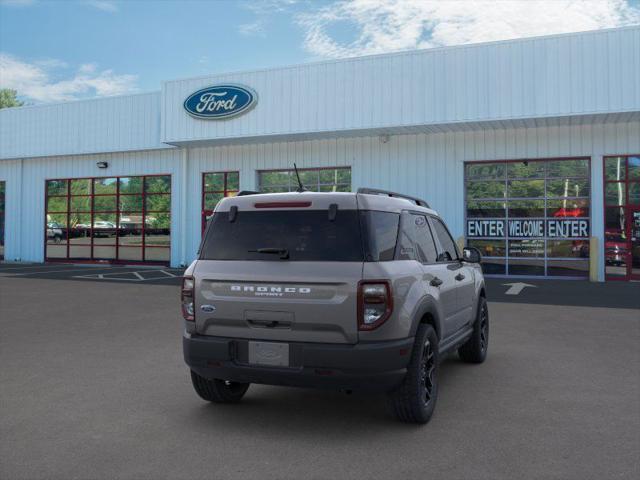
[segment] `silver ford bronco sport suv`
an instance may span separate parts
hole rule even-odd
[[[463,362],[482,363],[487,355],[489,323],[484,281],[480,266],[480,252],[466,247],[461,254],[444,223],[425,201],[383,190],[361,189],[356,193],[292,193],[258,194],[243,191],[236,197],[222,199],[208,224],[197,259],[184,273],[181,297],[185,328],[183,339],[184,359],[190,368],[193,385],[198,395],[209,402],[238,402],[252,383],[275,385],[333,388],[346,391],[386,392],[391,411],[400,421],[426,423],[433,413],[438,393],[439,359],[456,349]]]

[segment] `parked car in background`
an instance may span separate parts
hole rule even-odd
[[[62,227],[56,222],[47,222],[47,241],[52,241],[55,243],[61,243],[64,237],[64,233]]]

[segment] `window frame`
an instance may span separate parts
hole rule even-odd
[[[205,209],[205,199],[207,194],[223,194],[223,199],[233,195],[229,195],[234,193],[237,195],[240,191],[240,170],[220,170],[218,171],[203,171],[201,174],[201,235],[203,238],[207,227],[207,212],[211,212],[210,216],[212,216],[215,210],[215,206],[213,210]],[[223,174],[223,190],[206,190],[206,175],[210,175],[212,174]],[[228,180],[229,174],[238,174],[238,189],[228,189]]]
[[[522,238],[510,238],[507,231],[503,237],[498,238],[482,237],[467,237],[467,224],[469,219],[488,220],[503,220],[507,226],[509,219],[517,219],[530,220],[537,219],[545,221],[555,218],[549,215],[549,203],[557,200],[578,201],[586,201],[589,209],[588,215],[565,218],[587,219],[589,223],[589,237],[593,231],[593,201],[592,156],[560,156],[560,157],[526,158],[495,160],[468,161],[464,162],[463,189],[464,194],[463,203],[463,215],[464,221],[463,228],[465,244],[470,240],[504,241],[505,247],[503,256],[484,257],[504,264],[504,273],[486,274],[498,277],[547,278],[588,278],[588,274],[584,276],[574,276],[568,277],[548,274],[548,267],[549,261],[583,262],[588,259],[573,257],[548,257],[548,241],[563,240],[589,240],[584,238],[569,237],[565,238],[550,238],[546,235],[541,237],[530,237],[531,240],[542,239],[544,243],[544,255],[540,257],[510,257],[509,252],[509,245],[511,240],[522,240]],[[587,180],[589,189],[589,196],[550,197],[547,193],[547,182],[554,179]],[[544,195],[540,197],[509,197],[508,183],[514,180],[544,180]],[[533,217],[513,216],[509,215],[509,201],[522,201],[543,200],[545,216],[541,217]],[[501,217],[469,217],[467,208],[470,202],[484,202],[490,201],[503,202],[505,206],[505,215]],[[487,182],[504,182],[504,188],[505,196],[501,198],[491,197],[469,197],[467,190],[468,183]],[[564,177],[549,174],[549,166],[552,162],[571,161],[586,161],[586,169],[585,174],[571,175]],[[543,260],[543,275],[527,275],[513,274],[509,272],[510,259],[519,260]],[[514,176],[509,176],[509,164],[520,163],[525,162],[539,162],[545,165],[542,175],[528,177]],[[485,164],[504,165],[502,175],[497,177],[493,175],[486,178],[468,178],[468,166]]]
[[[173,178],[170,173],[160,173],[158,174],[132,175],[117,175],[59,178],[45,178],[44,183],[44,223],[43,258],[48,262],[59,262],[100,263],[166,265],[170,264],[172,237],[173,233],[171,228],[172,206]],[[97,245],[98,249],[102,246],[115,248],[114,258],[96,257],[94,253],[95,245],[94,227],[96,220],[96,215],[115,215],[115,226],[112,244]],[[48,236],[48,216],[50,214],[65,215],[66,220],[64,230],[66,236],[65,241],[66,253],[64,257],[47,257]],[[147,245],[147,230],[158,230],[147,226],[146,220],[149,213],[169,214],[169,245]],[[120,244],[120,229],[121,214],[140,214],[141,218],[140,237],[140,244],[133,247]],[[90,224],[88,230],[90,241],[88,245],[72,243],[69,235],[70,229],[70,220],[72,213],[89,216]],[[169,177],[169,192],[147,192],[147,178]],[[140,178],[142,182],[141,192],[129,193],[120,193],[121,178]],[[169,196],[169,210],[147,210],[147,198],[151,196]],[[142,200],[141,211],[120,210],[121,204],[120,200],[122,196],[140,196]],[[95,210],[95,197],[116,197],[115,210]],[[115,193],[95,193],[96,180],[115,179]],[[86,180],[90,181],[90,193],[72,194],[71,189],[72,181]],[[66,198],[66,212],[49,212],[49,198]],[[71,198],[86,198],[90,200],[90,208],[86,211],[71,211]],[[169,251],[169,258],[165,260],[147,260],[147,249],[165,249]],[[48,186],[50,182],[66,182],[66,193],[49,195]],[[139,249],[141,253],[140,260],[122,259],[120,253],[121,248],[126,250]],[[70,255],[72,246],[90,248],[88,257],[77,258]]]

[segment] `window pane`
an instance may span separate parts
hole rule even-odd
[[[458,258],[457,248],[454,242],[443,223],[438,219],[432,219],[435,235],[438,239],[443,250],[443,252],[439,256],[438,261],[448,261],[457,260]]]
[[[134,247],[124,247],[120,246],[118,253],[118,258],[121,260],[142,261],[142,248],[138,247],[132,248]]]
[[[520,218],[543,217],[545,213],[544,200],[516,200],[508,202],[509,214],[509,218]]]
[[[68,197],[47,197],[47,212],[66,212],[68,205]]]
[[[549,257],[576,258],[589,258],[589,242],[585,240],[548,240],[547,245],[547,254]]]
[[[63,228],[63,229],[67,227],[67,216],[66,212],[61,214],[47,214],[47,222],[48,226],[51,223],[55,225],[53,228]]]
[[[626,177],[626,157],[614,157],[612,158],[606,158],[605,161],[605,172],[604,172],[606,180],[624,180]]]
[[[121,177],[119,180],[120,186],[119,184],[120,194],[129,194],[142,193],[143,181],[143,177]]]
[[[274,171],[272,172],[260,172],[259,175],[260,183],[259,181],[260,187],[284,186],[288,188],[289,182],[289,176],[290,176],[288,171]],[[287,189],[283,190],[287,192]]]
[[[142,233],[141,229],[137,228],[132,228],[124,227],[119,230],[118,240],[118,244],[122,246],[126,246],[131,247],[136,246],[140,247],[142,244]]]
[[[358,212],[354,210],[339,210],[334,221],[329,221],[327,211],[307,210],[305,211],[252,211],[242,212],[232,224],[228,219],[228,212],[221,212],[214,215],[204,243],[201,258],[215,260],[241,260],[282,261],[278,255],[257,253],[255,250],[266,247],[274,247],[273,242],[278,241],[276,247],[286,249],[290,255],[289,261],[363,261],[364,257],[361,238]]]
[[[615,183],[605,183],[605,203],[608,205],[625,205],[626,202],[625,191],[626,184],[619,182]]]
[[[204,191],[224,191],[224,173],[209,173],[204,175]]]
[[[104,230],[112,230],[116,228],[116,224],[117,220],[116,214],[110,213],[97,213],[94,215],[93,224],[94,232],[101,229]]]
[[[164,246],[168,247],[170,244],[170,231],[167,227],[167,229],[145,229],[145,245],[150,246]]]
[[[576,159],[574,160],[564,160],[547,162],[547,177],[589,177],[589,161],[586,159]]]
[[[466,179],[505,179],[506,164],[502,163],[477,163],[475,164],[466,164]]]
[[[169,195],[162,195],[159,194],[155,195],[146,195],[146,210],[149,212],[170,212],[171,196]]]
[[[507,174],[508,178],[540,178],[544,177],[545,171],[545,162],[541,161],[525,161],[521,162],[511,162],[507,163]]]
[[[529,260],[515,259],[509,259],[508,274],[511,275],[519,275],[538,276],[542,276],[545,274],[544,269],[544,260]]]
[[[585,197],[590,195],[589,187],[589,181],[585,179],[568,179],[564,180],[560,179],[554,180],[547,180],[547,196],[552,197]]]
[[[76,179],[70,181],[70,191],[71,195],[91,195],[91,179]]]
[[[166,213],[154,213],[146,216],[145,222],[147,226],[144,228],[153,229],[170,229],[171,222],[170,218],[170,214]]]
[[[48,222],[46,230],[46,240],[47,244],[58,244],[67,243],[68,234],[66,228],[56,222]]]
[[[69,258],[78,259],[91,259],[91,247],[89,246],[70,245],[69,250]]]
[[[337,179],[338,183],[344,184],[351,185],[351,169],[349,168],[341,168],[337,169]]]
[[[424,263],[434,263],[437,259],[437,251],[429,225],[426,217],[422,215],[411,215],[407,217],[410,224],[406,227],[414,230],[415,246],[417,249],[418,258]]]
[[[394,259],[395,248],[398,234],[399,214],[387,212],[371,211],[361,211],[361,219],[364,231],[366,235],[365,241],[366,245],[366,260],[375,262],[380,261],[389,261]]]
[[[489,275],[502,275],[506,274],[506,260],[498,259],[483,259],[481,265],[483,273]]]
[[[311,190],[316,190],[319,182],[319,172],[316,170],[303,170],[299,172],[300,179],[305,186]],[[297,177],[296,180],[297,183]]]
[[[152,176],[145,178],[145,183],[146,193],[171,193],[171,176]]]
[[[145,261],[152,262],[170,262],[170,248],[145,248]]]
[[[350,184],[346,184],[348,185],[337,185],[336,191],[339,192],[351,192],[351,188]]]
[[[637,156],[633,157],[629,157],[628,160],[628,172],[627,170],[629,180],[640,180],[640,157]]]
[[[88,197],[70,197],[70,210],[73,212],[91,212],[91,197],[87,196]]]
[[[629,183],[628,185],[629,191],[628,196],[628,200],[629,204],[633,204],[635,205],[640,204],[640,183],[636,182],[637,183]]]
[[[223,198],[223,194],[221,193],[207,193],[204,197],[204,209],[207,210],[214,210],[218,202]]]
[[[506,254],[505,241],[485,240],[479,240],[471,239],[466,242],[468,246],[477,248],[481,253],[483,257],[504,257]]]
[[[111,196],[94,196],[94,211],[99,212],[103,212],[107,211],[114,212],[117,210],[117,204],[115,195]]]
[[[46,257],[54,259],[57,258],[67,258],[67,244],[59,244],[51,243],[47,240],[46,251]]]
[[[552,276],[588,277],[589,273],[589,261],[552,260],[550,260],[547,265],[547,275]]]
[[[509,240],[509,250],[508,252],[510,257],[543,257],[545,252],[544,249],[544,240],[538,239],[532,240]]]
[[[101,178],[94,180],[94,194],[116,194],[117,188],[117,178]]]
[[[508,197],[544,197],[544,180],[525,180],[519,181],[516,180],[508,182]]]
[[[227,175],[227,190],[239,190],[239,173],[237,172],[229,172]]]
[[[119,198],[120,205],[119,206],[120,211],[125,212],[142,212],[143,208],[143,200],[141,195],[120,195]]]
[[[569,200],[547,200],[547,216],[550,217],[560,218],[571,217],[589,217],[589,200],[584,199],[571,199]]]
[[[478,181],[474,182],[467,182],[467,197],[471,199],[482,198],[494,198],[499,199],[505,197],[505,183],[496,181]]]
[[[47,183],[47,195],[67,195],[67,180],[48,180]]]
[[[617,208],[605,208],[605,237],[609,231],[619,231],[624,232],[625,228],[625,208],[621,207]]]
[[[116,259],[116,245],[109,245],[97,244],[94,240],[93,255],[94,259],[106,259],[104,260]]]
[[[506,213],[505,206],[505,202],[501,201],[469,201],[467,204],[467,217],[472,218],[505,217]]]

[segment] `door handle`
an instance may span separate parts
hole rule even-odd
[[[455,276],[455,280],[460,281],[464,279],[466,277],[461,273],[459,273],[459,274]]]
[[[430,281],[430,285],[432,286],[439,287],[441,284],[442,286],[443,281],[437,277],[435,277]]]

